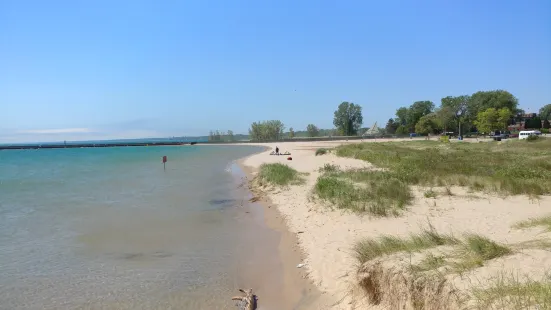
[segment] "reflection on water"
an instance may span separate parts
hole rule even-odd
[[[145,147],[141,148],[77,149],[43,150],[30,152],[6,151],[0,152],[0,303],[0,309],[227,309],[234,308],[228,297],[234,293],[239,272],[238,263],[242,254],[238,246],[245,236],[250,218],[243,217],[239,207],[243,200],[243,193],[236,190],[238,180],[225,170],[230,161],[254,152],[255,148],[233,147]],[[168,169],[164,172],[159,160],[163,154],[169,156]]]

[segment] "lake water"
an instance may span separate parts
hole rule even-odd
[[[0,309],[232,309],[235,305],[228,301],[240,281],[246,249],[242,241],[251,238],[251,221],[255,221],[242,210],[247,203],[246,190],[237,188],[241,181],[235,160],[259,151],[258,147],[236,146],[174,146],[168,147],[139,147],[0,151]],[[165,171],[161,161],[163,155],[169,156]]]

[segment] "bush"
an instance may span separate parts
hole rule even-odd
[[[539,139],[539,136],[535,135],[532,135],[528,136],[526,140],[529,141],[535,141]]]
[[[541,127],[540,132],[544,134],[548,134],[550,132],[549,129],[550,128],[542,128]]]
[[[328,150],[324,148],[320,148],[316,150],[315,154],[316,156],[320,155],[324,155],[329,152],[328,151]]]

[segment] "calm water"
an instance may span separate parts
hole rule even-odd
[[[260,150],[254,147],[228,146],[187,146],[183,147],[153,147],[0,151],[0,309],[219,309],[234,308],[228,299],[234,292],[239,272],[238,260],[243,258],[240,237],[245,236],[243,212],[238,211],[245,198],[243,191],[236,189],[239,182],[232,161]],[[167,155],[169,160],[164,172],[161,160],[162,155]]]

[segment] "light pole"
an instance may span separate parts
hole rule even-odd
[[[458,121],[458,137],[460,141],[462,139],[461,130],[461,120],[462,110],[458,110],[456,114]]]

